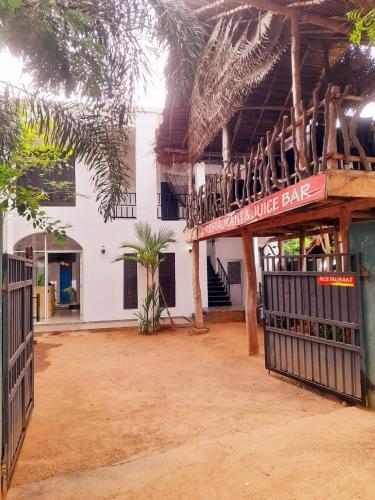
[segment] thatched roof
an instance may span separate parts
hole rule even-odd
[[[228,122],[232,131],[232,153],[242,155],[248,153],[251,146],[257,143],[292,106],[290,40],[290,23],[288,17],[267,11],[261,11],[247,4],[258,4],[259,0],[205,2],[197,0],[186,0],[186,4],[195,9],[200,20],[208,26],[208,41],[201,54],[193,80],[191,95],[189,103],[176,105],[174,100],[167,98],[156,147],[159,162],[166,164],[221,156],[221,128]],[[351,9],[371,6],[373,0],[262,0],[261,5],[270,4],[291,9],[300,14],[301,31],[302,97],[306,100],[311,98],[313,90],[320,87],[323,93],[328,81],[335,84],[353,84],[353,91],[361,93],[375,75],[374,66],[360,50],[353,50],[345,56],[349,48],[347,24],[345,14]],[[328,28],[310,23],[311,16],[333,25]]]

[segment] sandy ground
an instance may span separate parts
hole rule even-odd
[[[36,403],[9,494],[10,499],[186,499],[270,499],[375,498],[375,414],[357,407],[344,407],[335,397],[328,397],[267,372],[263,367],[263,357],[249,358],[246,354],[246,337],[243,323],[212,325],[208,334],[190,337],[185,329],[144,338],[131,331],[106,332],[39,338],[36,348]]]

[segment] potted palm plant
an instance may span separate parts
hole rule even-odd
[[[156,287],[155,278],[156,273],[163,259],[161,252],[166,250],[170,244],[175,243],[175,235],[173,231],[167,228],[162,228],[157,231],[153,231],[149,223],[140,221],[133,225],[138,240],[138,244],[128,243],[122,244],[120,248],[124,250],[130,250],[134,253],[131,255],[123,255],[115,260],[131,260],[136,262],[142,266],[146,271],[146,283],[147,289],[145,298],[142,305],[141,310],[136,313],[138,320],[138,328],[140,333],[147,334],[154,333],[160,329],[160,322],[162,313],[164,309],[160,302],[159,289]]]

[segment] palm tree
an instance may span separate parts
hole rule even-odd
[[[0,164],[8,164],[20,129],[20,115],[30,124],[38,123],[39,130],[51,144],[55,144],[64,149],[72,149],[77,158],[84,160],[92,174],[100,213],[108,220],[113,207],[122,201],[128,186],[128,170],[125,157],[128,145],[128,129],[133,120],[136,89],[145,85],[150,76],[150,60],[156,52],[167,48],[174,63],[168,66],[173,80],[184,95],[191,82],[193,71],[203,40],[204,30],[191,10],[179,0],[61,0],[1,0],[0,5],[0,50],[5,48],[22,59],[25,71],[33,78],[33,92],[30,93],[0,81],[0,142]],[[78,102],[64,102],[56,103],[42,97],[46,92],[79,96]]]
[[[150,224],[141,221],[133,225],[139,244],[127,243],[122,244],[120,248],[124,250],[131,249],[134,253],[131,255],[124,255],[115,260],[127,260],[134,261],[141,265],[146,271],[146,277],[147,293],[143,305],[144,315],[137,313],[141,323],[144,322],[145,326],[142,331],[146,330],[149,333],[148,329],[150,325],[152,333],[158,328],[160,316],[162,310],[159,303],[159,295],[155,285],[155,275],[163,259],[161,252],[166,250],[169,245],[176,242],[174,232],[167,228],[162,228],[158,231],[153,232]],[[149,319],[150,309],[152,309],[152,316],[151,320]]]

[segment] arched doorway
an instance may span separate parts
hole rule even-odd
[[[27,236],[18,241],[14,246],[14,253],[19,255],[24,253],[27,247],[32,247],[34,264],[33,279],[33,300],[34,322],[43,324],[54,323],[52,324],[78,322],[83,319],[82,300],[83,296],[82,277],[82,247],[73,239],[69,237],[62,243],[58,241],[50,234],[36,233]]]

